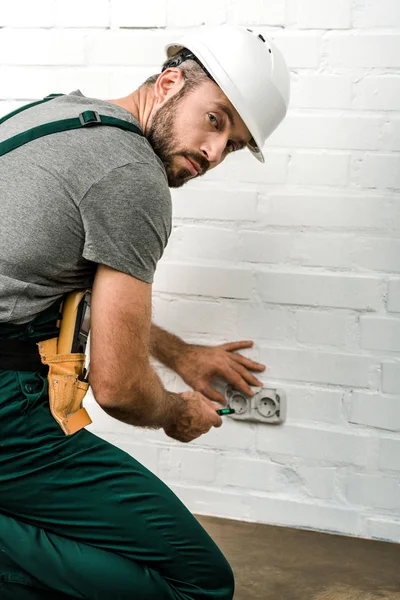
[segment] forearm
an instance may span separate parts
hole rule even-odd
[[[171,393],[165,389],[160,379],[154,369],[149,365],[147,369],[143,369],[141,376],[131,393],[123,398],[120,397],[118,402],[102,404],[103,409],[112,417],[129,424],[142,427],[157,428],[167,427],[173,425],[177,420],[182,409],[183,399],[177,394]]]
[[[150,334],[150,355],[167,367],[179,373],[179,359],[181,358],[187,347],[186,343],[176,335],[172,334],[152,323]]]

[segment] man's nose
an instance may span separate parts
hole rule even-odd
[[[223,158],[223,154],[225,149],[225,145],[226,145],[224,140],[214,140],[214,141],[206,143],[202,146],[201,150],[203,154],[209,162],[211,167],[215,166],[221,162]]]

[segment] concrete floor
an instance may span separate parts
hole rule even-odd
[[[400,600],[400,545],[388,543],[265,525],[247,523],[211,517],[196,516],[224,553],[232,566],[236,579],[236,589],[235,600]]]

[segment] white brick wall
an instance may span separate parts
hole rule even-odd
[[[250,26],[272,36],[282,49],[292,70],[292,100],[288,117],[266,144],[266,165],[259,164],[244,152],[231,157],[218,169],[174,193],[174,233],[156,277],[154,307],[155,321],[186,339],[209,344],[236,339],[254,339],[255,347],[246,354],[267,363],[266,384],[286,389],[288,405],[287,423],[281,427],[258,426],[226,420],[223,426],[187,446],[174,442],[159,431],[134,430],[106,416],[91,399],[88,403],[94,422],[92,429],[130,453],[168,483],[192,510],[207,514],[400,541],[400,71],[400,5],[398,0],[275,0],[205,0],[190,6],[182,0],[149,0],[139,6],[127,0],[5,0],[0,9],[0,113],[4,113],[51,92],[68,92],[79,87],[85,95],[105,98],[126,95],[160,66],[165,43],[185,29],[196,25],[229,22]],[[167,387],[179,392],[187,387],[166,369],[159,369]]]

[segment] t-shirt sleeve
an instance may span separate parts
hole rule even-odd
[[[80,202],[80,211],[85,233],[83,257],[88,260],[105,265],[133,276],[145,282],[152,283],[157,263],[162,255],[171,232],[171,197],[166,178],[160,167],[146,163],[130,163],[114,169],[91,187]]]

